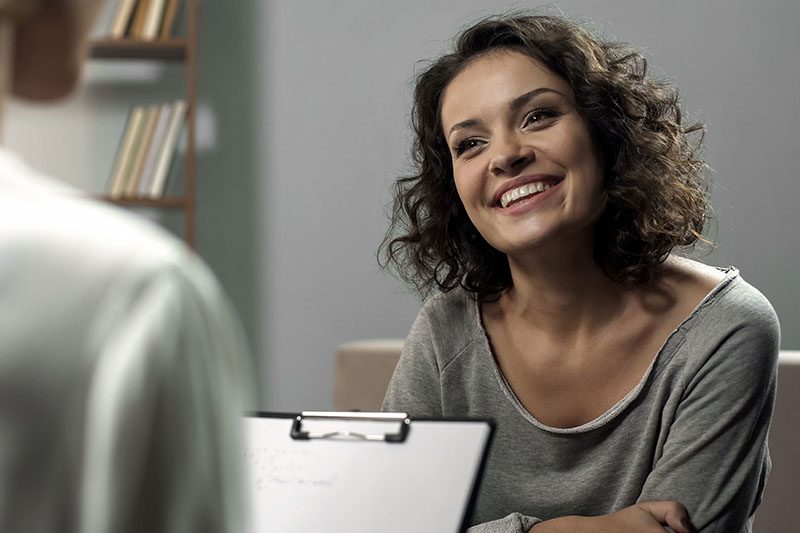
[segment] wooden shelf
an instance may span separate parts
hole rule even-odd
[[[132,59],[185,61],[187,56],[187,40],[183,38],[173,38],[165,40],[154,40],[150,41],[127,39],[97,39],[91,42],[89,49],[89,56],[98,59]]]
[[[114,199],[108,196],[97,196],[98,199],[106,202],[124,206],[148,207],[161,208],[172,208],[185,209],[189,204],[189,200],[185,197],[142,198],[132,197]]]
[[[197,86],[197,16],[198,0],[184,0],[185,36],[151,40],[124,38],[99,38],[90,42],[87,53],[90,58],[102,60],[130,60],[176,61],[184,64],[185,84],[185,98],[187,109],[185,136],[186,146],[185,157],[185,175],[182,194],[160,198],[130,197],[114,199],[107,195],[100,194],[93,197],[97,200],[131,208],[174,209],[182,211],[184,220],[184,240],[190,247],[194,247],[196,219],[196,152],[195,141]]]

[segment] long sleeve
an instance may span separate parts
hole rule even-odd
[[[523,515],[519,513],[513,513],[501,519],[476,525],[468,529],[466,533],[527,533],[533,525],[542,521],[540,519]]]
[[[696,369],[687,369],[684,393],[669,429],[669,434],[652,472],[648,475],[639,500],[676,499],[686,506],[695,525],[703,532],[730,532],[750,531],[749,521],[759,504],[770,467],[767,437],[774,402],[779,344],[779,328],[774,312],[767,301],[749,301],[728,309],[728,314],[719,321],[726,326],[716,339],[707,331],[702,333],[713,338],[713,345],[707,349],[708,355]]]

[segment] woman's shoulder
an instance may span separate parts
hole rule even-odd
[[[676,295],[701,295],[701,299],[711,292],[732,274],[735,269],[731,268],[720,268],[708,265],[695,260],[673,255],[666,260],[660,269],[656,279],[658,284],[666,290]]]
[[[743,397],[755,396],[762,397],[773,384],[780,343],[780,332],[777,317],[767,298],[753,286],[744,280],[736,267],[718,268],[691,262],[679,266],[684,269],[670,287],[673,299],[678,297],[674,291],[687,287],[704,287],[705,295],[699,296],[697,292],[681,309],[682,319],[673,315],[672,324],[678,323],[662,346],[656,360],[653,382],[659,383],[658,387],[671,387],[680,382],[685,388],[703,392],[727,389]]]
[[[452,325],[461,324],[467,326],[470,330],[479,325],[477,301],[466,291],[460,287],[446,292],[436,292],[426,298],[420,311],[420,315],[425,317],[428,321]]]
[[[780,329],[777,315],[767,298],[756,288],[745,280],[736,267],[718,268],[692,262],[689,272],[700,272],[699,278],[707,284],[717,280],[679,328],[698,364],[714,359],[715,364],[721,364],[723,359],[739,367],[757,366],[768,369],[774,366],[780,343]],[[720,272],[713,276],[713,270]]]
[[[436,347],[436,351],[442,355],[457,353],[477,338],[481,338],[482,331],[479,314],[478,303],[469,293],[461,288],[457,288],[447,292],[438,292],[429,296],[424,302],[411,330],[410,338],[425,339]]]
[[[776,313],[767,299],[760,291],[743,279],[739,271],[734,267],[718,268],[684,258],[670,257],[661,268],[656,279],[643,292],[643,299],[651,312],[661,321],[668,321],[676,325],[681,335],[691,338],[692,343],[719,343],[734,333],[740,337],[747,336],[773,345],[779,341],[779,327]]]
[[[771,309],[768,301],[756,288],[743,280],[738,270],[734,267],[721,268],[707,265],[694,260],[671,256],[664,263],[651,283],[642,291],[650,300],[661,304],[659,311],[662,316],[679,316],[691,318],[702,310],[706,313],[718,314],[733,310],[742,312],[746,310]]]
[[[703,304],[707,326],[722,331],[732,332],[734,329],[760,336],[765,341],[771,340],[775,344],[779,344],[780,330],[778,317],[773,307],[765,295],[754,286],[745,280],[736,268],[729,267],[726,277],[712,292]]]
[[[700,315],[700,311],[723,324],[764,323],[777,325],[777,319],[774,309],[766,297],[755,287],[746,281],[736,267],[730,266],[722,268],[708,265],[684,258],[677,258],[670,262],[676,294],[699,294],[703,296],[695,306],[695,313]]]

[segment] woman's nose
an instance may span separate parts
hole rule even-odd
[[[514,175],[518,173],[535,159],[535,153],[533,147],[521,142],[513,136],[496,139],[493,146],[494,150],[493,156],[490,161],[490,170],[493,174],[498,175],[509,174]]]

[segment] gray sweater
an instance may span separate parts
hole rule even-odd
[[[700,532],[751,532],[752,517],[759,503],[770,467],[767,438],[775,394],[779,331],[776,314],[765,297],[730,268],[725,277],[666,341],[638,385],[628,395],[595,420],[575,428],[552,428],[536,420],[519,402],[497,366],[480,319],[479,305],[460,290],[434,296],[425,303],[411,330],[385,399],[383,410],[407,412],[413,416],[473,417],[492,418],[496,423],[496,433],[479,493],[470,533],[520,533],[541,520],[568,515],[601,515],[647,500],[678,500],[685,505]]]

